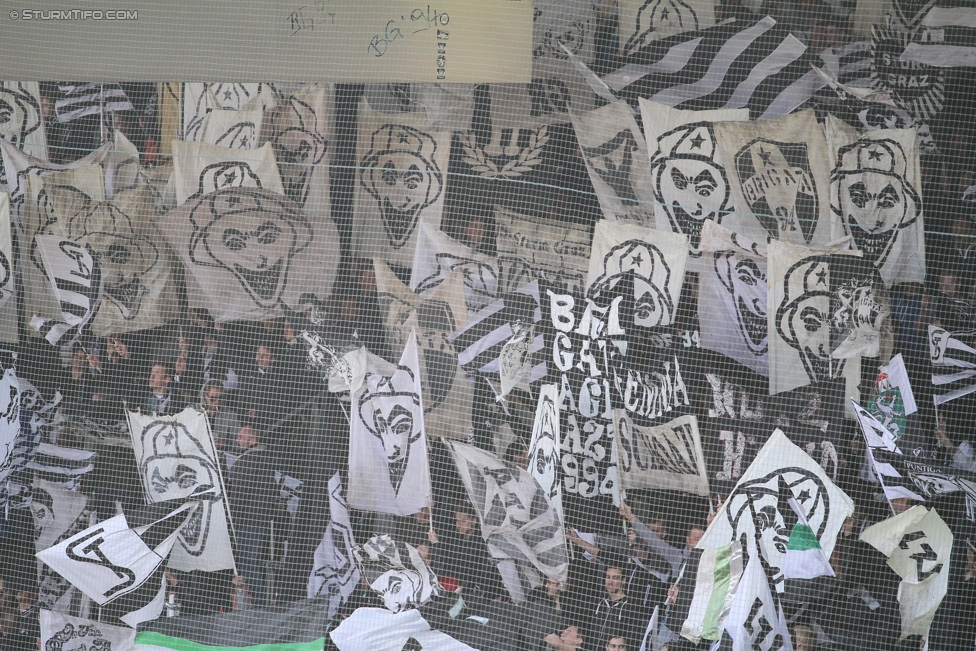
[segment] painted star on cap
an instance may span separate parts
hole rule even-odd
[[[636,265],[639,266],[642,264],[643,260],[642,255],[641,257],[640,253],[635,253],[631,258],[632,262]]]
[[[771,152],[767,151],[760,147],[759,156],[764,165],[770,165]]]
[[[878,148],[874,148],[869,150],[868,155],[870,160],[882,160],[882,153]]]
[[[827,280],[826,278],[827,274],[827,270],[826,267],[822,267],[815,275],[817,279],[817,284],[826,284]]]
[[[701,149],[701,145],[705,140],[699,132],[691,141],[692,148],[697,149]]]

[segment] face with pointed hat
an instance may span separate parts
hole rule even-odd
[[[765,265],[758,259],[733,250],[715,252],[714,263],[717,276],[734,303],[737,322],[742,338],[751,352],[757,356],[765,355],[768,349],[767,312],[767,282]]]
[[[591,297],[599,297],[609,293],[626,274],[633,274],[634,292],[634,324],[646,328],[669,325],[672,321],[674,306],[670,293],[671,271],[661,251],[656,247],[640,240],[628,240],[612,248],[604,257],[604,272],[593,284],[590,290]]]
[[[815,256],[802,259],[787,271],[784,281],[784,299],[776,314],[776,327],[781,338],[792,348],[797,351],[812,382],[824,381],[831,378],[831,344],[830,340],[831,300],[829,266],[830,256]]]

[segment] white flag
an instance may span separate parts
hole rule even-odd
[[[659,426],[646,427],[637,425],[632,421],[626,410],[617,409],[613,411],[614,445],[622,489],[651,489],[676,490],[708,497],[709,487],[697,421],[695,415],[686,415]]]
[[[38,330],[51,344],[57,345],[65,335],[74,330],[72,341],[77,340],[85,328],[98,312],[103,296],[103,278],[98,261],[89,247],[55,235],[37,235],[35,239],[37,250],[60,307],[60,322],[34,316],[31,320],[31,326]]]
[[[526,574],[531,585],[539,584],[536,572],[561,582],[566,580],[569,561],[564,529],[557,510],[539,484],[528,472],[503,461],[493,454],[471,445],[449,441],[449,448],[469,497],[481,524],[481,531],[492,557],[497,560],[507,589],[516,601],[523,600],[520,574],[507,575],[503,561],[515,561],[521,574]]]
[[[146,415],[136,412],[127,412],[133,448],[148,502],[152,504],[169,500],[197,497],[201,504],[191,517],[189,525],[181,532],[169,566],[180,571],[215,571],[235,568],[230,539],[220,459],[215,449],[207,416],[193,407],[171,416]]]
[[[431,629],[429,624],[416,609],[411,609],[395,613],[383,608],[361,607],[329,633],[330,637],[340,651],[402,651],[409,649],[428,651],[477,651],[471,647],[439,631]]]
[[[314,553],[314,563],[307,587],[307,597],[312,598],[319,596],[328,596],[330,600],[329,611],[330,617],[334,617],[340,605],[348,599],[359,583],[360,574],[353,557],[354,540],[351,523],[343,494],[340,474],[338,472],[329,480],[329,505],[330,520],[322,540]]]
[[[528,456],[528,469],[545,494],[555,510],[559,522],[564,523],[562,503],[560,460],[560,421],[558,409],[558,390],[555,384],[547,384],[540,387],[539,398],[536,410]]]
[[[949,578],[949,563],[954,539],[951,531],[935,510],[918,505],[898,515],[873,525],[862,532],[860,540],[873,546],[888,557],[887,564],[902,578],[898,593],[901,617],[901,639],[913,635],[926,636],[938,608],[946,594]]]
[[[209,144],[178,140],[174,140],[171,145],[173,149],[173,171],[171,179],[177,205],[181,205],[189,200],[230,187],[264,188],[275,193],[284,194],[284,189],[271,145],[267,143],[259,149],[244,151]]]
[[[0,192],[0,341],[11,343],[17,343],[18,338],[17,331],[16,301],[11,299],[15,297],[14,272],[14,261],[12,247],[11,215],[9,194],[5,192]]]
[[[77,617],[73,617],[42,609],[39,613],[41,638],[40,648],[46,651],[130,651],[134,649],[136,631],[131,628],[120,627]]]
[[[464,280],[464,291],[468,314],[471,316],[499,297],[497,260],[479,253],[446,235],[428,220],[423,219],[419,226],[409,288],[421,296],[428,296],[456,271],[460,271]]]
[[[364,386],[353,395],[350,434],[348,503],[353,508],[408,516],[430,505],[430,483],[418,347],[416,333],[411,333],[396,370],[391,377],[368,375]]]
[[[731,639],[733,651],[792,651],[792,644],[785,617],[775,598],[759,556],[755,554],[748,561],[733,597],[727,618],[724,625],[724,631]]]

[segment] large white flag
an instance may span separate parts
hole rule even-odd
[[[465,300],[469,317],[499,297],[497,260],[477,252],[445,234],[428,220],[420,220],[409,288],[421,296],[428,296],[457,270],[463,275]]]
[[[232,82],[220,83],[191,82],[183,84],[180,97],[182,106],[182,136],[185,140],[204,141],[208,133],[208,128],[213,113],[225,111],[231,113],[231,119],[218,117],[214,120],[220,125],[233,126],[231,120],[243,111],[255,111],[260,112],[274,108],[277,102],[277,91],[271,83],[236,83]],[[216,133],[216,127],[209,128],[212,143],[214,133],[218,136],[223,133]]]
[[[560,422],[558,408],[558,387],[553,384],[547,384],[540,387],[539,396],[528,454],[528,469],[542,489],[555,510],[559,523],[565,522],[562,504],[560,461]]]
[[[357,609],[351,616],[344,620],[328,635],[340,651],[399,651],[410,650],[435,651],[477,651],[471,647],[437,630],[432,630],[429,624],[416,609],[410,609],[395,613],[383,608],[362,607]]]
[[[935,510],[918,505],[898,515],[873,525],[862,532],[860,540],[873,546],[888,557],[887,564],[902,578],[898,593],[901,618],[901,639],[913,635],[927,636],[931,624],[947,590],[950,570],[949,566],[953,540],[952,532]]]
[[[40,648],[46,651],[130,651],[134,650],[136,630],[130,628],[120,627],[77,617],[73,617],[43,609],[39,613],[41,638]]]
[[[540,574],[561,582],[566,580],[569,561],[564,528],[556,507],[534,477],[526,471],[503,461],[493,454],[471,445],[450,441],[448,445],[468,495],[481,523],[481,531],[492,557],[496,561],[507,589],[515,601],[520,602],[526,600],[522,589],[523,575],[530,586],[541,585]]]
[[[350,507],[399,515],[410,515],[430,505],[430,483],[417,337],[414,331],[407,341],[396,370],[391,377],[371,374],[366,377],[365,385],[353,395],[351,411],[348,502]]]
[[[60,307],[60,321],[45,319],[36,315],[31,318],[31,326],[37,330],[52,344],[57,345],[65,335],[74,330],[73,340],[78,339],[99,310],[103,295],[103,278],[100,266],[90,247],[56,235],[37,235],[35,239],[37,251]]]
[[[0,126],[0,139],[43,161],[48,159],[44,125],[44,117],[41,106],[38,82],[25,82],[3,81],[0,85],[0,105],[4,106],[4,121]],[[0,156],[0,191],[7,191],[7,185],[2,156]]]
[[[124,513],[99,523],[46,550],[37,553],[37,557],[77,587],[99,605],[103,606],[135,593],[145,584],[149,584],[148,598],[137,604],[135,610],[122,616],[123,621],[133,627],[140,622],[156,618],[161,610],[165,584],[161,569],[175,544],[179,533],[198,508],[198,502],[188,502],[144,526],[131,528]],[[154,587],[155,581],[159,581],[159,592]]]
[[[215,571],[235,568],[229,532],[224,488],[221,472],[221,460],[217,455],[206,414],[193,408],[187,408],[181,413],[170,416],[148,415],[136,412],[127,412],[134,453],[149,504],[192,497],[200,500],[200,505],[193,514],[187,527],[181,532],[169,566],[180,571]]]
[[[614,446],[622,489],[654,489],[682,491],[708,497],[709,487],[697,420],[694,415],[682,416],[662,425],[645,427],[635,424],[625,409],[613,410]]]
[[[16,317],[15,283],[10,203],[9,194],[5,192],[0,192],[0,342],[17,343],[18,338]]]
[[[353,557],[353,548],[355,543],[345,499],[342,493],[341,476],[337,471],[329,481],[329,507],[330,519],[322,540],[314,553],[313,571],[309,577],[307,592],[308,597],[328,596],[330,600],[329,609],[330,617],[334,617],[340,605],[348,599],[359,583],[360,574]]]
[[[15,367],[16,354],[9,351],[0,350],[0,411],[0,482],[4,482],[11,473],[15,462],[14,453],[17,438],[21,430],[21,390]]]
[[[173,140],[173,170],[171,181],[177,206],[189,200],[227,188],[234,187],[264,188],[278,194],[285,194],[272,146],[268,143],[258,149],[244,151],[209,144],[178,140]]]
[[[734,594],[724,626],[724,631],[729,637],[732,651],[792,651],[792,643],[784,614],[771,589],[768,576],[758,555],[753,555],[748,561]]]

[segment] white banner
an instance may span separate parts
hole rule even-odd
[[[416,249],[414,254],[410,285],[411,290],[422,296],[428,296],[457,270],[463,275],[465,300],[469,317],[499,297],[497,260],[477,252],[448,236],[426,220],[422,220],[419,225]]]
[[[642,427],[633,423],[626,410],[618,409],[613,411],[614,423],[614,446],[622,489],[644,489],[677,490],[707,497],[710,492],[697,420],[694,415],[682,416],[660,426]]]
[[[590,262],[590,229],[575,223],[561,222],[518,214],[496,205],[497,242],[500,288],[502,293],[515,291],[536,279],[549,281],[557,291],[580,293],[584,288],[585,275]]]
[[[5,120],[0,126],[0,139],[36,158],[42,160],[48,160],[44,123],[44,116],[41,105],[38,82],[24,82],[2,81],[0,85],[0,103],[5,109]],[[0,192],[8,190],[3,159],[0,155]]]
[[[204,143],[179,140],[172,140],[173,170],[171,180],[177,205],[182,205],[189,200],[224,189],[234,187],[263,188],[278,194],[285,194],[272,146],[268,144],[253,150],[241,151]]]
[[[46,651],[131,651],[135,649],[135,629],[115,626],[82,618],[64,615],[41,608],[39,612],[40,626],[40,648]]]
[[[0,342],[11,343],[17,343],[18,339],[16,307],[16,300],[13,300],[16,294],[12,240],[11,212],[9,194],[5,192],[0,192]]]
[[[329,633],[330,637],[340,651],[402,651],[407,648],[425,651],[477,651],[471,647],[439,631],[433,630],[417,610],[412,609],[394,613],[382,608],[360,607]]]
[[[340,605],[346,601],[359,584],[360,574],[353,557],[354,540],[351,523],[343,494],[340,474],[338,472],[329,480],[329,522],[322,540],[314,552],[313,570],[309,578],[307,589],[307,597],[329,596],[329,618],[335,617]]]

